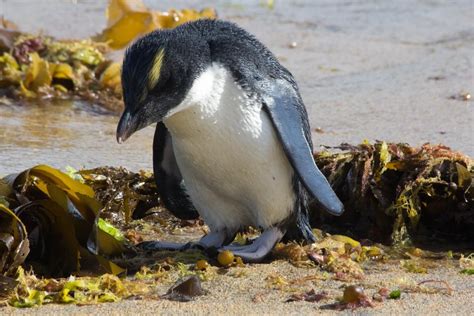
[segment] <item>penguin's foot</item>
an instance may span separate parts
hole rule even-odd
[[[162,241],[150,241],[142,242],[136,246],[142,249],[149,251],[172,250],[176,250],[199,249],[220,248],[228,238],[228,235],[226,231],[217,231],[215,232],[211,232],[203,237],[197,242],[182,243],[178,243]]]
[[[205,249],[214,248],[220,248],[229,238],[227,231],[223,230],[221,231],[216,231],[212,232],[212,231],[208,234],[202,237],[196,244],[201,247]]]
[[[256,239],[252,243],[248,245],[234,245],[232,244],[228,246],[223,247],[218,251],[228,250],[232,251],[235,256],[241,257],[244,261],[249,262],[258,262],[264,259],[271,251],[277,242],[281,240],[284,235],[284,233],[281,229],[276,227],[273,227],[266,230]]]

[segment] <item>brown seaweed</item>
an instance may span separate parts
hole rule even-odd
[[[426,144],[420,147],[411,147],[405,144],[378,142],[372,145],[367,143],[356,146],[344,144],[333,149],[343,150],[339,153],[321,152],[315,155],[315,160],[343,202],[346,212],[340,217],[327,216],[317,205],[313,206],[311,214],[312,224],[334,233],[341,233],[361,239],[367,239],[388,244],[396,244],[411,242],[421,244],[430,243],[434,245],[453,244],[468,248],[474,244],[474,193],[473,186],[474,168],[472,159],[460,153],[455,152],[444,146]]]

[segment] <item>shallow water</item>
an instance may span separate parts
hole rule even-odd
[[[336,145],[342,142],[357,143],[365,139],[373,140],[378,139],[419,145],[425,142],[442,143],[473,157],[474,114],[473,103],[449,99],[462,91],[474,93],[473,67],[474,35],[474,13],[472,1],[412,1],[408,2],[338,1],[276,1],[273,10],[257,1],[159,1],[144,1],[151,7],[158,9],[215,6],[221,18],[236,22],[254,34],[268,46],[295,76],[308,109],[312,127],[322,129],[323,133],[313,133],[315,145]],[[59,167],[70,165],[77,168],[104,165],[122,165],[134,169],[151,169],[151,147],[153,128],[148,128],[136,134],[124,144],[118,145],[115,140],[116,116],[101,114],[82,102],[63,102],[28,106],[0,105],[0,175],[19,171],[37,164],[44,163]],[[83,38],[100,31],[105,25],[105,1],[63,2],[20,0],[0,0],[0,14],[18,24],[22,30],[34,33],[41,29],[46,33],[62,38]]]
[[[125,144],[119,145],[115,140],[115,127],[118,119],[115,115],[99,114],[92,111],[85,104],[62,101],[53,104],[28,106],[28,108],[14,106],[2,107],[0,111],[1,115],[2,130],[0,132],[0,149],[2,153],[0,160],[0,174],[15,172],[31,167],[37,164],[48,164],[58,167],[72,166],[76,168],[106,165],[115,166],[119,164],[134,169],[151,169],[151,149],[154,129],[149,127]]]

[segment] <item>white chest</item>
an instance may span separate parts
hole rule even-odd
[[[222,67],[215,65],[198,78],[183,103],[164,121],[171,134],[176,158],[188,192],[195,206],[211,229],[238,229],[243,226],[252,225],[266,228],[284,220],[293,209],[295,198],[292,186],[293,170],[280,144],[271,122],[259,103],[247,97],[245,93],[233,80],[232,76]]]

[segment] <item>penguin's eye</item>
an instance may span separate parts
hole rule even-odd
[[[170,72],[165,69],[162,69],[162,72],[159,79],[158,83],[151,89],[147,91],[149,96],[150,95],[159,96],[167,95],[171,94],[176,91],[179,90],[181,82],[180,83],[180,78],[175,76],[176,75]]]

